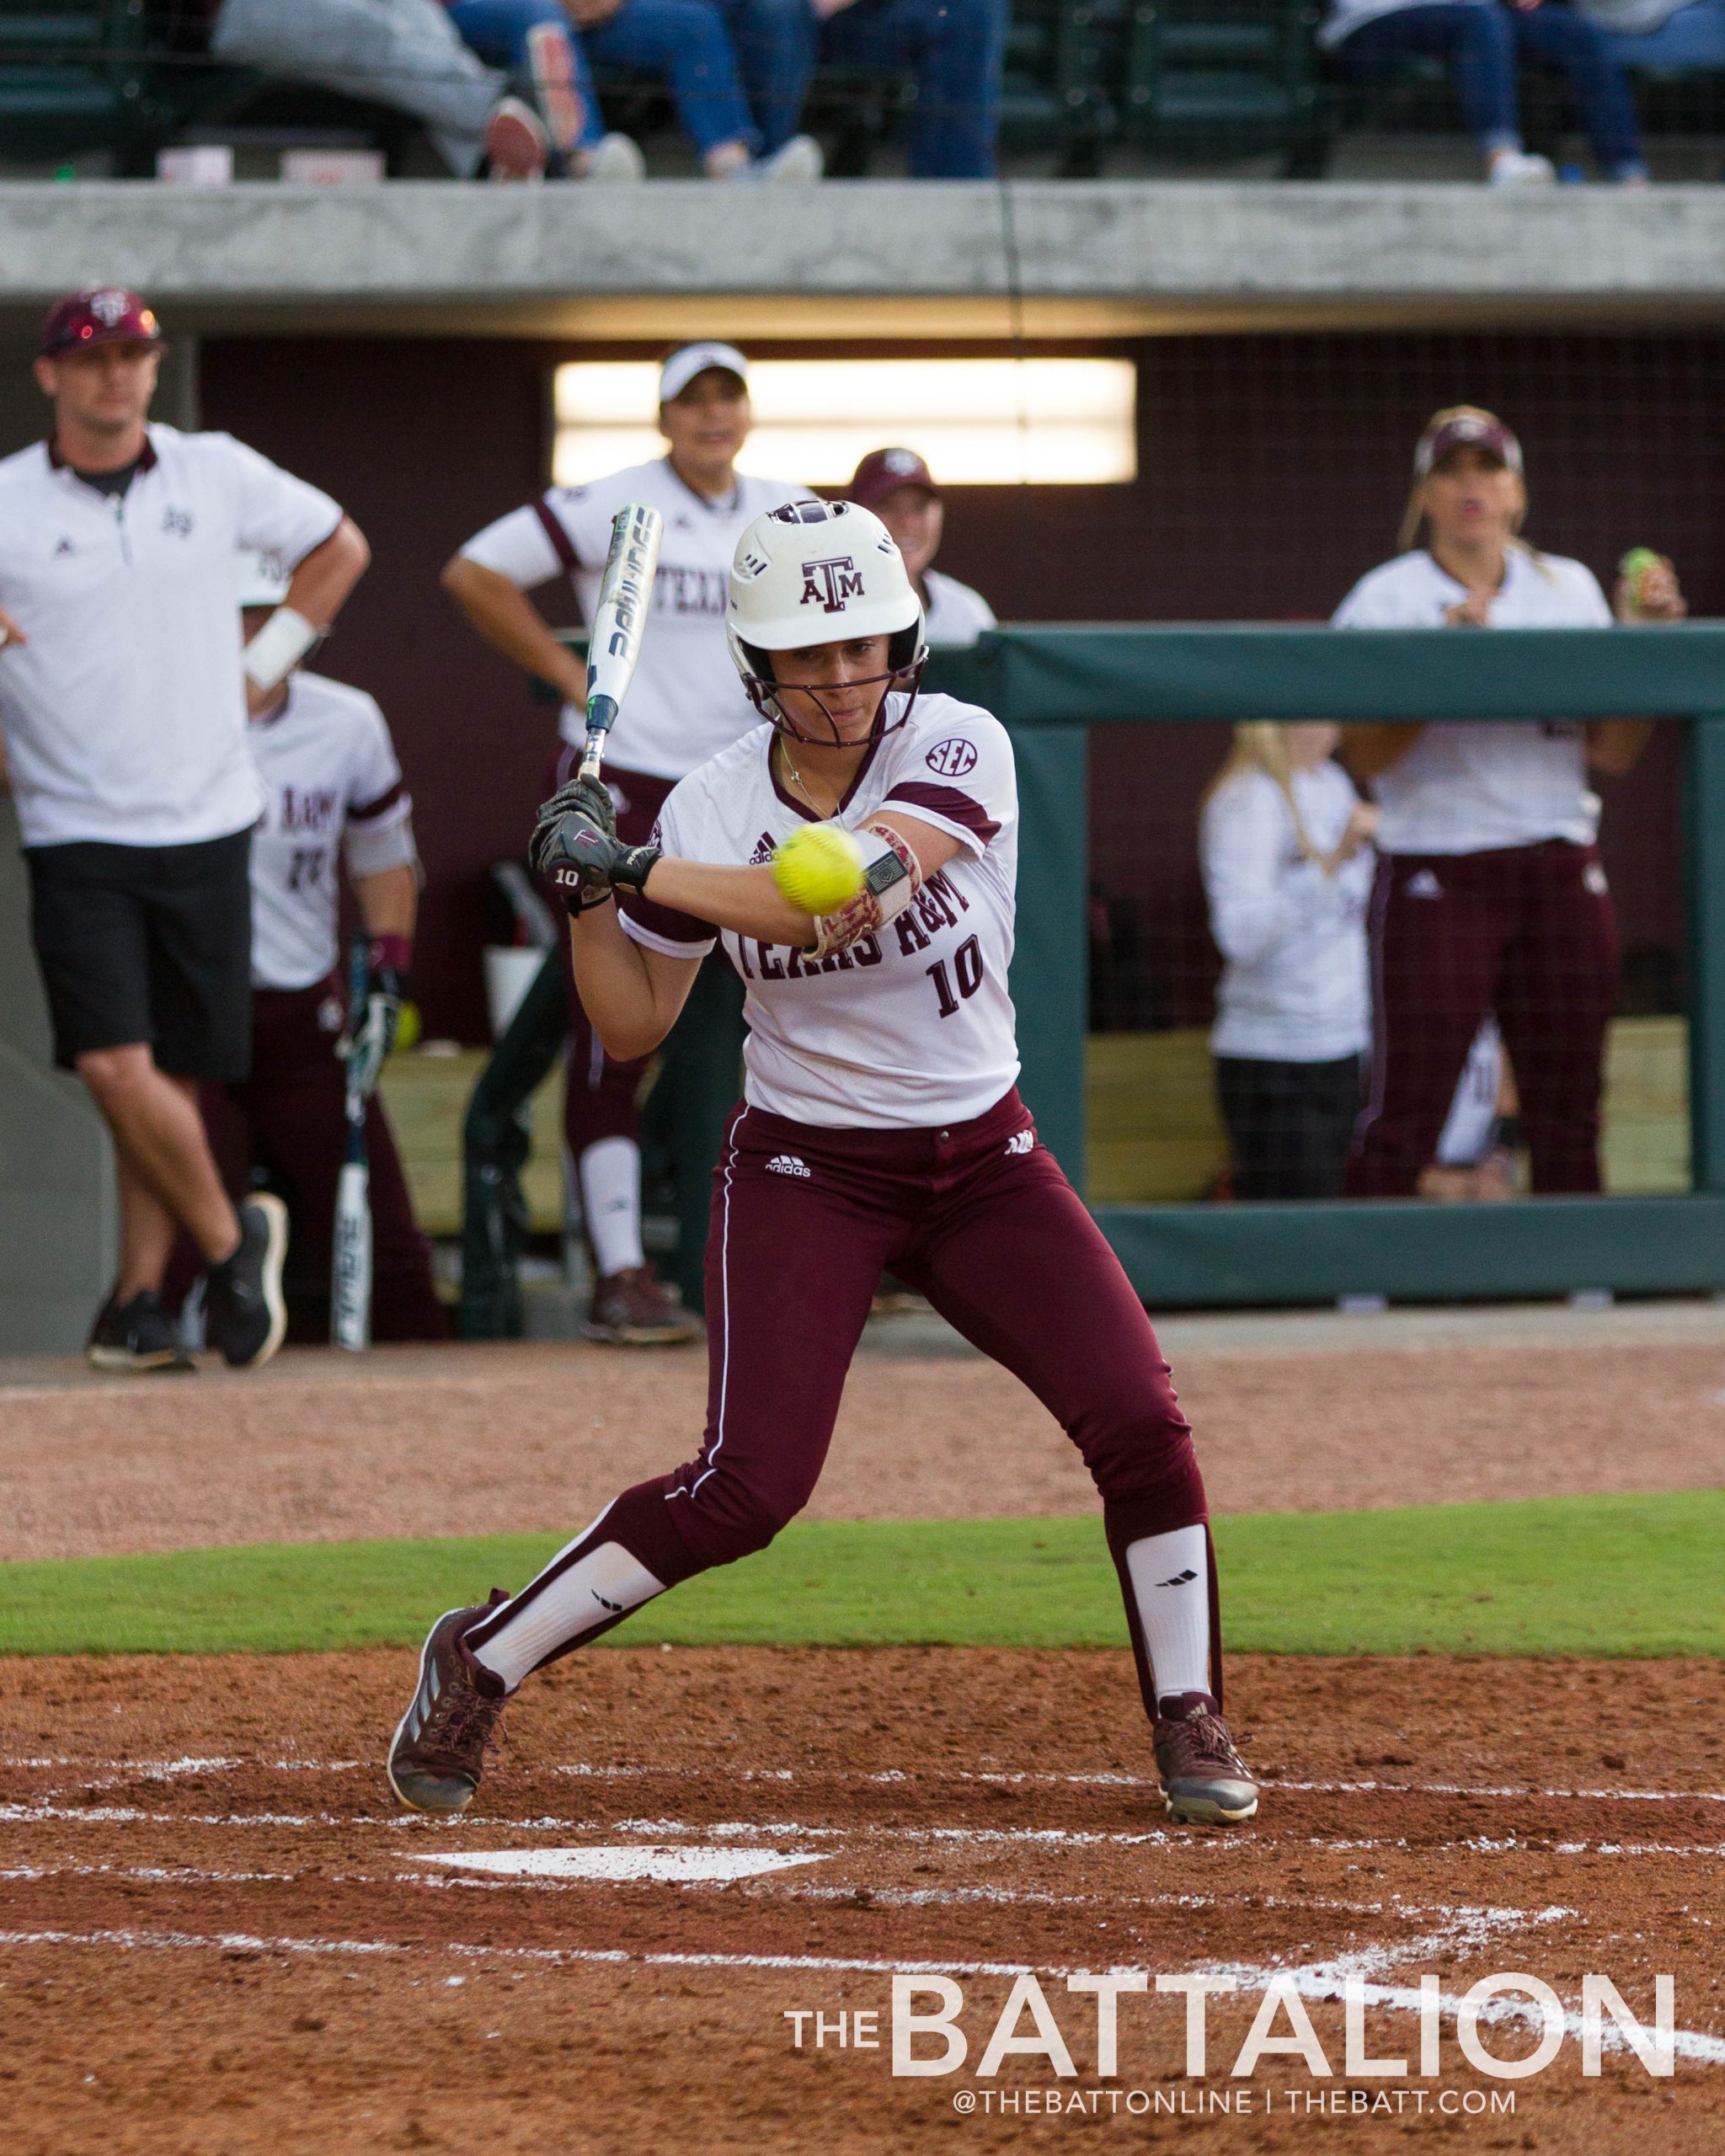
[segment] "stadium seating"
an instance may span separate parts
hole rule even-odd
[[[26,11],[0,8],[0,154],[18,160],[56,157],[104,147],[125,152],[150,132],[157,120],[154,100],[158,68],[152,62],[144,0],[45,0]]]
[[[1134,0],[1124,50],[1121,99],[1126,136],[1162,157],[1206,162],[1275,154],[1286,177],[1317,177],[1324,170],[1336,122],[1335,104],[1320,79],[1314,34],[1322,11],[1317,0]]]

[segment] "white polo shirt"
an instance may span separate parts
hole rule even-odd
[[[1574,721],[1449,723],[1425,726],[1410,750],[1371,782],[1384,813],[1375,841],[1381,851],[1395,855],[1455,855],[1563,840],[1589,845],[1596,835],[1600,803],[1587,784],[1584,728]],[[1611,610],[1594,574],[1578,560],[1514,549],[1508,554],[1503,582],[1487,610],[1490,630],[1610,626]],[[1369,628],[1443,627],[1447,611],[1466,597],[1466,590],[1423,550],[1403,554],[1371,571],[1355,585],[1332,616],[1336,627]],[[1478,629],[1455,629],[1453,633],[1479,635]]]
[[[267,798],[249,853],[253,915],[252,979],[255,987],[282,990],[304,990],[322,981],[337,963],[340,858],[344,850],[349,874],[358,877],[415,862],[410,807],[386,721],[376,701],[355,686],[299,670],[291,677],[286,702],[268,718],[252,720],[248,739]]]
[[[925,635],[931,646],[961,647],[976,644],[982,632],[996,626],[996,618],[988,603],[978,591],[957,579],[931,569],[921,579],[926,590]]]
[[[606,760],[625,770],[676,781],[760,723],[729,657],[724,632],[729,571],[738,542],[755,518],[808,494],[776,481],[740,476],[734,497],[718,504],[690,489],[665,458],[623,470],[585,486],[553,488],[481,531],[460,552],[528,591],[565,572],[575,587],[584,618],[591,622],[616,515],[624,505],[640,502],[660,510],[665,520],[650,616],[628,696],[613,729]],[[559,723],[564,740],[585,741],[585,713],[565,705]]]
[[[0,648],[0,708],[24,843],[28,848],[88,841],[149,846],[195,843],[238,832],[255,821],[262,800],[248,747],[233,558],[243,548],[274,553],[291,566],[333,533],[343,513],[333,499],[224,433],[188,434],[152,424],[142,461],[124,495],[108,495],[81,481],[43,442],[0,462],[0,600],[29,641]]]

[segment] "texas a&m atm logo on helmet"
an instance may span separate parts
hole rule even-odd
[[[802,604],[819,604],[829,615],[843,612],[847,600],[863,597],[863,578],[850,556],[803,563],[802,568],[804,581]]]

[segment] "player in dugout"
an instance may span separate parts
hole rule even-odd
[[[871,510],[881,519],[900,550],[925,614],[925,632],[930,646],[963,647],[975,644],[983,632],[996,626],[996,617],[985,599],[976,590],[932,567],[944,536],[944,504],[927,462],[914,449],[891,447],[872,451],[860,461],[841,497]]]
[[[333,499],[222,432],[189,433],[148,420],[163,351],[158,318],[136,293],[102,286],[67,296],[48,314],[34,372],[55,414],[51,437],[0,463],[0,707],[32,894],[32,935],[49,1005],[56,1064],[77,1072],[113,1138],[120,1205],[119,1274],[95,1319],[87,1352],[97,1368],[134,1372],[184,1366],[186,1358],[160,1294],[177,1233],[190,1235],[210,1270],[209,1337],[232,1366],[256,1366],[275,1353],[285,1333],[286,1209],[268,1193],[234,1204],[223,1186],[198,1113],[198,1084],[243,1078],[249,1059],[250,839],[263,798],[248,743],[248,710],[261,707],[337,613],[370,559],[366,541]],[[244,645],[233,600],[235,552],[267,547],[291,566],[286,600]]]
[[[812,1496],[878,1278],[889,1264],[972,1342],[1025,1382],[1070,1435],[1097,1487],[1168,1812],[1206,1824],[1251,1818],[1259,1794],[1222,1721],[1220,1639],[1206,1500],[1194,1444],[1149,1318],[1113,1251],[1039,1137],[1016,1086],[1020,1065],[1007,972],[1014,939],[1019,817],[1011,739],[989,712],[919,688],[926,652],[921,609],[898,550],[876,516],[851,504],[802,501],[756,520],[742,541],[729,584],[733,660],[763,721],[672,791],[650,844],[622,841],[601,787],[578,778],[542,808],[533,860],[570,909],[575,970],[595,1026],[620,1054],[646,1054],[672,1025],[705,955],[720,942],[747,984],[749,1030],[744,1097],[728,1127],[708,1243],[709,1397],[705,1441],[687,1464],[623,1491],[520,1593],[446,1614],[427,1636],[417,1686],[388,1749],[387,1775],[403,1803],[429,1812],[460,1812],[473,1798],[507,1699],[526,1678],[685,1579],[763,1548]],[[796,852],[849,855],[849,873],[820,886],[791,871]],[[915,1400],[905,1406],[906,1443],[922,1442]]]
[[[285,1283],[290,1341],[312,1342],[328,1339],[332,1235],[345,1134],[344,1056],[352,1061],[366,1102],[372,1238],[371,1338],[382,1342],[441,1341],[451,1329],[433,1285],[429,1242],[420,1230],[376,1081],[392,1048],[408,993],[420,878],[411,805],[383,713],[368,694],[301,666],[291,672],[251,718],[250,744],[266,799],[251,851],[253,1023],[251,1069],[245,1078],[203,1088],[202,1107],[212,1147],[231,1193],[248,1192],[259,1175],[286,1202],[291,1229]],[[366,1005],[351,1012],[338,942],[343,862],[370,946]],[[240,600],[248,638],[280,602],[286,577],[275,557],[252,553],[242,558]]]
[[[669,453],[583,486],[557,487],[481,531],[446,567],[444,584],[482,637],[564,696],[553,787],[574,776],[585,735],[585,662],[559,643],[527,595],[563,575],[571,579],[585,618],[591,619],[616,512],[636,501],[660,510],[665,523],[649,627],[605,775],[622,835],[644,842],[672,786],[755,723],[724,648],[724,606],[729,563],[739,538],[760,514],[796,497],[784,484],[739,474],[735,463],[752,424],[745,355],[730,344],[703,341],[672,351],[660,371],[658,417]],[[593,1260],[595,1283],[585,1330],[594,1339],[632,1345],[676,1344],[698,1330],[647,1264],[643,1247],[638,1099],[647,1060],[609,1054],[589,1021],[571,979],[572,1029],[565,1091],[565,1140]],[[740,1054],[740,998],[729,979],[699,1014],[716,1034],[710,1050]]]

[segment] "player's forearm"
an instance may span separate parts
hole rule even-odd
[[[355,878],[354,888],[360,916],[367,932],[374,937],[393,936],[411,938],[415,930],[418,899],[418,878],[413,866],[403,864]]]
[[[644,889],[657,903],[718,926],[762,942],[805,949],[816,940],[814,917],[793,906],[777,889],[770,867],[718,866],[665,855],[651,870]]]
[[[353,520],[344,515],[333,534],[302,559],[291,579],[285,603],[321,632],[329,628],[371,561],[370,546]]]
[[[585,671],[574,655],[558,641],[530,599],[501,574],[459,554],[446,565],[441,578],[444,587],[470,623],[486,641],[521,668],[544,680],[570,702],[580,706],[586,692]]]
[[[1419,723],[1375,722],[1343,726],[1342,758],[1348,769],[1357,779],[1370,781],[1398,760],[1410,750],[1423,729]]]
[[[1625,776],[1635,766],[1652,734],[1654,721],[1643,718],[1609,718],[1588,722],[1585,728],[1587,760],[1591,767],[1610,776]]]
[[[660,1044],[681,1008],[682,996],[670,999],[654,974],[646,951],[622,930],[614,901],[585,910],[570,921],[571,947],[576,985],[583,1010],[606,1052],[615,1061],[633,1061],[649,1054]]]

